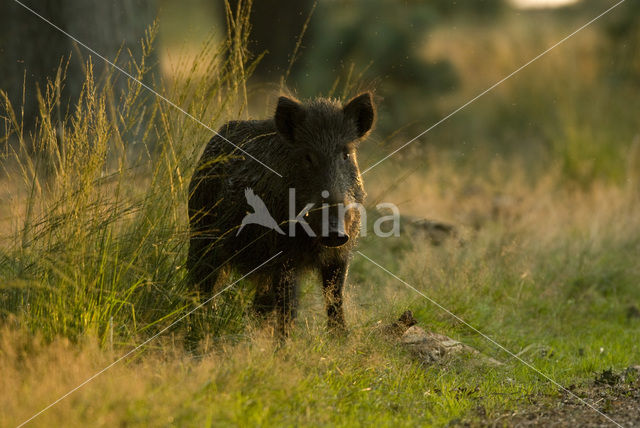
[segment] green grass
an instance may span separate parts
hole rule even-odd
[[[18,110],[6,103],[3,116],[12,150],[3,160],[3,205],[12,208],[3,218],[0,251],[0,374],[0,426],[16,426],[193,308],[198,303],[186,280],[184,263],[187,248],[186,191],[195,159],[211,133],[132,83],[126,98],[110,92],[111,75],[93,78],[89,73],[82,100],[69,111],[58,114],[59,81],[43,91],[41,117],[32,134],[25,132]],[[34,420],[34,426],[136,426],[321,425],[440,426],[463,421],[480,423],[534,403],[551,403],[558,397],[558,388],[362,257],[354,253],[346,296],[349,337],[337,339],[326,332],[321,294],[314,277],[303,282],[301,314],[291,339],[277,347],[268,325],[257,324],[248,314],[252,291],[245,282],[171,329]],[[461,240],[433,248],[418,230],[384,240],[371,235],[361,240],[359,250],[563,385],[589,385],[598,372],[610,368],[620,370],[640,361],[637,333],[640,319],[626,316],[630,305],[640,306],[640,228],[638,183],[638,150],[628,150],[627,131],[617,134],[581,126],[593,111],[588,107],[575,113],[580,119],[561,117],[544,128],[552,142],[548,154],[560,162],[523,172],[526,157],[488,159],[482,154],[458,163],[455,151],[431,150],[428,164],[385,195],[399,167],[385,166],[365,177],[371,201],[383,194],[411,214],[455,222]],[[192,68],[178,67],[168,81],[158,83],[166,96],[215,129],[227,119],[247,116],[247,80],[252,67],[243,54],[247,39],[246,16],[240,15],[236,36],[220,43],[207,41]],[[379,326],[393,320],[410,308],[424,327],[460,340],[505,363],[497,368],[464,358],[440,365],[420,365],[400,346],[377,332]],[[194,332],[204,336],[196,348],[185,343]],[[624,130],[632,129],[625,116],[615,116]],[[498,120],[501,108],[483,113]],[[131,69],[143,77],[146,66]],[[378,156],[380,146],[363,155]],[[478,130],[477,122],[460,134]],[[491,138],[491,129],[478,138]],[[151,46],[153,31],[144,44]],[[512,125],[524,117],[509,118]]]

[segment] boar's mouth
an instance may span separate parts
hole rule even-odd
[[[325,237],[321,237],[320,240],[321,244],[326,247],[340,247],[347,243],[350,237],[346,234],[340,234],[336,233],[334,234],[330,234]]]
[[[349,235],[345,232],[345,228],[344,219],[334,217],[329,220],[328,231],[320,237],[320,241],[323,246],[328,247],[341,247],[349,241]]]

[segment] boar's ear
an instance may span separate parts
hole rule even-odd
[[[355,125],[356,125],[358,137],[363,137],[372,127],[375,115],[371,94],[367,92],[352,99],[343,109],[345,117],[354,121]]]
[[[278,131],[286,140],[293,141],[295,125],[304,119],[305,113],[303,108],[299,103],[292,99],[285,97],[279,97],[275,115],[275,124]]]

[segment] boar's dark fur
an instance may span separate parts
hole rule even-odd
[[[275,254],[282,253],[250,276],[257,287],[253,306],[259,315],[277,311],[278,332],[286,335],[296,314],[298,281],[300,274],[313,269],[320,273],[330,329],[345,330],[345,324],[342,306],[342,291],[346,280],[351,252],[359,232],[362,212],[358,209],[347,209],[341,221],[333,208],[341,204],[364,203],[365,193],[355,154],[359,142],[366,137],[374,122],[374,108],[370,93],[364,93],[343,106],[336,100],[321,98],[303,102],[280,96],[274,118],[266,120],[234,121],[225,124],[206,146],[191,181],[189,202],[190,244],[187,264],[191,279],[198,286],[202,297],[210,296],[220,279],[220,273],[232,269],[244,275]],[[243,219],[249,210],[245,196],[245,189],[251,189],[264,203],[285,234],[256,224],[247,224],[238,232]],[[316,204],[305,219],[317,237],[309,236],[299,222],[290,223],[308,203]],[[281,174],[282,179],[232,145],[239,145],[243,150]],[[319,208],[324,205],[330,225],[323,233]],[[289,189],[295,189],[295,212],[292,218],[289,207]],[[343,232],[334,234],[337,224]],[[295,236],[288,232],[291,226],[295,232]]]

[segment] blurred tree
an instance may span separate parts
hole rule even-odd
[[[36,87],[44,88],[47,79],[55,79],[58,66],[66,64],[67,58],[71,55],[66,74],[64,102],[73,103],[80,93],[85,77],[85,65],[91,54],[72,40],[12,0],[0,2],[0,88],[7,92],[14,106],[23,106],[25,125],[30,127],[38,111]],[[120,56],[118,64],[126,69],[130,53],[136,61],[140,60],[142,51],[140,41],[156,16],[155,0],[121,0],[117,2],[94,0],[49,0],[45,2],[24,2],[33,10],[72,35],[105,57],[113,61],[122,46],[126,46]],[[92,58],[96,78],[100,76],[100,71],[109,66],[100,59]],[[120,76],[116,88],[126,88],[126,78]]]
[[[251,7],[251,24],[252,28],[249,49],[255,56],[266,52],[253,73],[260,81],[277,83],[286,72],[300,35],[313,8],[314,0],[281,0],[274,2],[263,0],[253,1]],[[248,1],[236,0],[230,0],[229,3],[233,11],[237,10],[238,5]],[[224,17],[224,12],[218,14]],[[221,12],[225,11],[221,7]]]
[[[321,94],[344,98],[364,89],[375,89],[378,95],[384,98],[378,127],[386,131],[394,130],[417,117],[428,121],[429,113],[435,116],[434,105],[427,99],[451,90],[457,86],[457,75],[448,61],[430,58],[425,54],[429,32],[442,21],[457,19],[492,19],[498,17],[505,5],[505,0],[433,0],[428,2],[416,0],[286,0],[276,3],[260,0],[253,2],[251,50],[255,56],[267,51],[256,71],[259,80],[278,83],[285,73],[310,13],[314,11],[286,84],[302,97],[313,97]],[[230,0],[233,11],[242,0]]]
[[[640,84],[640,1],[627,2],[614,11],[612,17],[604,27],[608,42],[604,48],[603,56],[606,60],[605,67],[609,72],[614,81],[631,82],[635,84]]]
[[[304,59],[304,69],[294,77],[301,94],[312,96],[319,91],[340,97],[346,97],[360,90],[373,88],[385,99],[383,121],[377,126],[384,129],[389,123],[388,131],[400,124],[406,124],[414,116],[424,117],[424,112],[429,104],[425,102],[426,97],[451,90],[456,84],[456,73],[447,61],[433,61],[425,56],[426,34],[436,25],[440,14],[431,2],[380,0],[358,1],[324,2],[320,5],[312,27],[310,46]],[[418,104],[423,114],[411,114]]]

